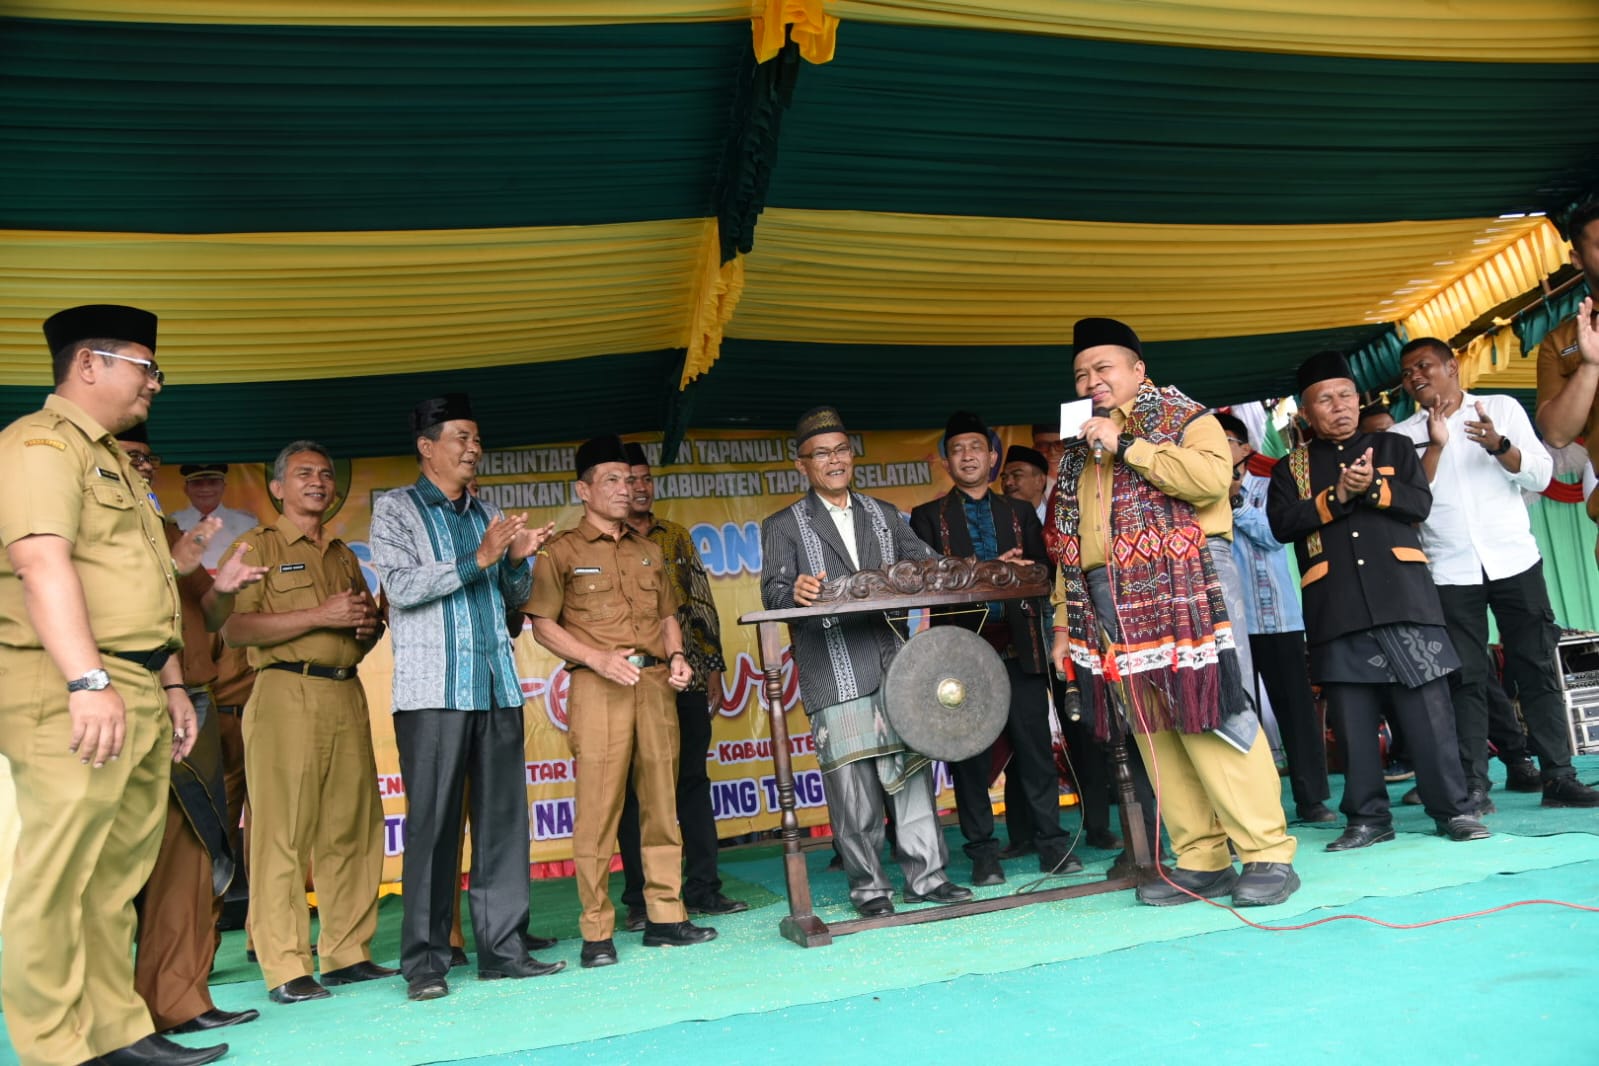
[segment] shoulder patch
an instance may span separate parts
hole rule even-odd
[[[25,447],[48,446],[60,451],[66,451],[66,446],[65,442],[50,438],[30,438],[23,442]]]

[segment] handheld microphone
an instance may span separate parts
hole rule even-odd
[[[1102,442],[1096,439],[1093,445],[1093,456],[1096,463],[1102,462],[1104,454],[1104,447]],[[1095,406],[1092,410],[1092,417],[1099,418],[1108,418],[1111,412],[1106,408],[1099,406]]]

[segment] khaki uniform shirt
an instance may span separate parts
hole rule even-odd
[[[0,433],[0,469],[5,469],[6,487],[0,494],[0,545],[7,546],[29,535],[56,535],[72,543],[71,558],[81,584],[95,641],[103,651],[142,652],[182,646],[179,596],[158,500],[108,431],[73,402],[52,394],[41,411],[23,416]],[[43,646],[25,610],[22,586],[6,554],[0,552],[0,645],[37,650]]]
[[[1546,334],[1536,349],[1537,404],[1541,405],[1559,393],[1569,378],[1582,363],[1577,338],[1577,319],[1573,317],[1562,322]],[[1599,396],[1596,396],[1583,429],[1585,445],[1589,458],[1599,471]],[[1599,522],[1599,491],[1589,496],[1586,509],[1590,517]]]
[[[333,594],[349,590],[368,591],[355,555],[340,539],[330,537],[322,548],[308,538],[286,515],[273,524],[258,527],[235,542],[250,544],[249,563],[270,568],[263,580],[240,591],[235,600],[234,613],[283,613],[316,607]],[[249,664],[258,670],[278,662],[304,662],[333,667],[355,666],[365,654],[352,629],[318,628],[278,645],[248,648]],[[229,558],[234,550],[231,546],[223,558]]]
[[[604,652],[629,648],[664,659],[666,655],[662,621],[673,616],[681,604],[665,569],[661,547],[624,524],[619,540],[608,537],[584,518],[577,527],[557,533],[539,554],[534,570],[532,593],[524,609],[527,614],[554,620],[579,641]]]

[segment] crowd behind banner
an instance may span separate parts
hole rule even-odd
[[[789,432],[697,432],[682,443],[673,463],[661,457],[659,441],[643,442],[656,473],[657,515],[689,527],[708,572],[720,616],[727,665],[707,756],[719,833],[724,839],[778,827],[779,813],[763,684],[753,628],[737,625],[739,615],[760,609],[761,519],[801,495],[806,482],[793,464],[794,445]],[[569,858],[573,814],[573,757],[565,742],[567,674],[562,663],[535,642],[529,629],[514,641],[522,691],[526,699],[526,760],[532,863],[559,863]],[[496,449],[491,441],[479,465],[478,493],[507,512],[527,514],[530,526],[554,521],[558,530],[574,525],[581,516],[571,473],[575,443]],[[951,487],[939,457],[939,431],[857,433],[856,486],[907,511]],[[405,798],[391,720],[392,648],[387,637],[361,663],[360,680],[367,692],[386,825],[384,880],[398,882],[404,845]],[[381,588],[366,538],[375,496],[413,483],[417,474],[413,456],[340,460],[337,467],[340,502],[327,525],[361,560],[366,581],[376,594]],[[811,827],[828,821],[821,779],[791,660],[784,656],[783,700],[788,719],[800,824]],[[222,505],[255,514],[268,523],[277,517],[266,464],[232,464]],[[176,464],[157,470],[154,486],[168,515],[188,506]],[[15,815],[8,796],[0,806],[0,886],[8,880]],[[1004,441],[1027,439],[1027,427],[998,431]]]

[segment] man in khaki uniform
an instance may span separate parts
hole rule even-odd
[[[227,1046],[188,1050],[155,1034],[150,1014],[135,991],[132,958],[135,896],[154,866],[162,831],[172,759],[187,756],[195,740],[195,716],[174,655],[181,643],[177,571],[197,568],[204,538],[219,526],[201,523],[179,542],[180,565],[167,545],[158,503],[112,436],[145,419],[163,380],[155,361],[156,316],[117,305],[90,305],[59,312],[43,325],[53,357],[55,388],[42,411],[20,418],[0,434],[0,459],[11,487],[0,498],[0,678],[0,752],[11,762],[21,826],[4,920],[0,992],[12,1045],[24,1066],[65,1066],[91,1060],[123,1066],[151,1063],[191,1066],[221,1058]]]
[[[676,616],[679,600],[667,576],[660,547],[627,524],[634,477],[623,443],[614,436],[587,441],[576,452],[577,491],[585,510],[578,527],[558,533],[540,554],[525,612],[532,616],[537,642],[567,661],[570,673],[568,742],[578,765],[573,855],[582,913],[580,922],[584,943],[579,960],[584,967],[606,966],[618,961],[612,937],[616,916],[606,891],[630,766],[640,809],[640,836],[646,912],[645,946],[680,946],[713,940],[716,930],[691,925],[681,898],[681,841],[676,808],[676,774],[680,739],[674,696],[693,680]]]
[[[272,1001],[285,1004],[327,997],[326,987],[393,976],[398,971],[370,962],[370,942],[377,928],[377,893],[382,868],[382,814],[366,699],[355,668],[380,636],[382,625],[354,553],[323,526],[323,517],[335,500],[333,463],[326,450],[314,442],[296,441],[278,455],[270,490],[282,505],[282,517],[245,535],[255,562],[268,568],[265,581],[240,593],[222,632],[229,644],[248,647],[258,677],[244,713],[243,732],[251,814],[251,935]],[[313,978],[305,884],[308,865],[314,872],[320,920],[319,953],[323,984]]]
[[[1563,447],[1584,436],[1589,458],[1599,470],[1599,308],[1594,299],[1599,293],[1599,198],[1577,207],[1568,221],[1567,231],[1571,245],[1571,264],[1582,272],[1589,294],[1582,302],[1577,315],[1556,325],[1537,346],[1537,404],[1535,421],[1550,449]],[[1590,517],[1599,522],[1599,491],[1588,498],[1587,509]]]

